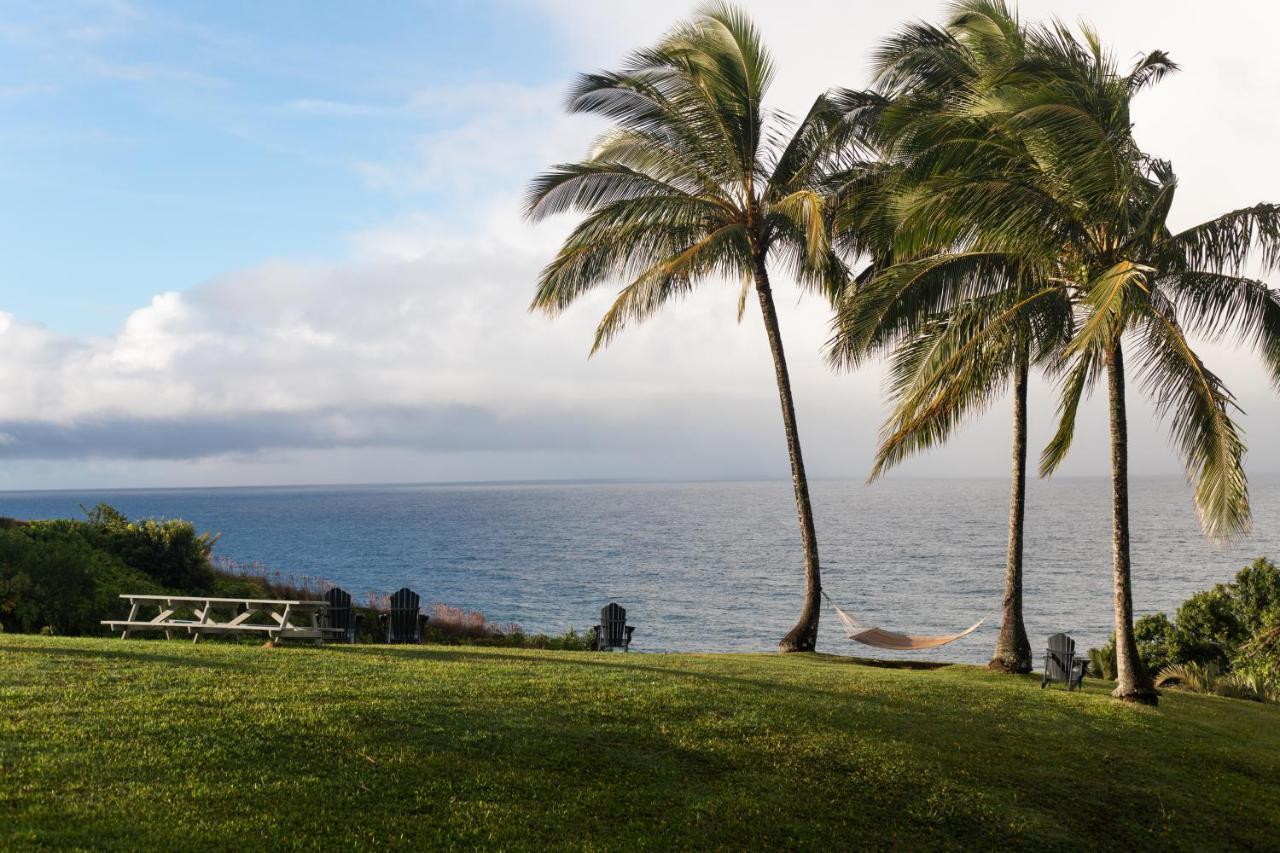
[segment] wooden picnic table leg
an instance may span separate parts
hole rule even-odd
[[[316,632],[316,637],[313,641],[313,645],[319,646],[323,644],[323,633],[320,629],[320,610],[314,607],[311,611],[311,628]]]
[[[140,606],[137,600],[131,598],[131,609],[127,621],[131,622],[135,621]],[[128,627],[122,631],[122,639],[128,639],[130,632]]]
[[[208,623],[209,617],[212,607],[212,602],[205,600],[203,611],[200,611],[200,619],[199,624],[204,625]],[[197,643],[202,633],[201,631],[193,631],[194,635],[193,644]]]
[[[279,639],[283,637],[284,631],[290,627],[291,605],[287,604],[285,606],[284,613],[279,617],[280,629],[276,634],[276,638]]]

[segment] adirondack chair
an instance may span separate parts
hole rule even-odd
[[[422,630],[428,619],[420,610],[420,596],[415,592],[407,588],[402,588],[390,596],[390,612],[380,616],[385,632],[386,642],[390,644],[414,644],[422,642]]]
[[[1058,633],[1049,637],[1044,660],[1044,673],[1041,686],[1042,690],[1049,682],[1056,681],[1066,682],[1068,691],[1079,688],[1088,669],[1089,663],[1087,658],[1075,656],[1075,641],[1065,633]]]
[[[363,616],[352,607],[350,594],[339,587],[333,587],[326,592],[324,598],[328,603],[327,613],[328,627],[343,631],[338,638],[340,642],[355,643],[359,634]]]
[[[608,651],[618,647],[628,651],[634,627],[626,625],[626,609],[615,603],[610,603],[601,610],[600,624],[594,627],[596,638],[596,650]]]

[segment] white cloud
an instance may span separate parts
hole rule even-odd
[[[755,313],[735,325],[736,288],[710,285],[588,362],[590,335],[611,294],[602,291],[553,321],[526,312],[538,269],[551,257],[568,221],[532,227],[520,218],[519,189],[538,168],[583,154],[600,125],[561,113],[561,86],[482,85],[426,90],[388,107],[318,100],[296,102],[294,110],[353,119],[382,109],[419,117],[430,127],[409,152],[389,152],[360,166],[371,185],[448,200],[353,233],[350,261],[325,266],[279,261],[232,272],[187,291],[159,294],[108,337],[73,339],[0,313],[0,450],[5,457],[81,454],[87,476],[193,483],[592,476],[706,476],[786,474],[786,463],[767,347]],[[1187,67],[1179,88],[1149,96],[1140,104],[1138,131],[1173,158],[1184,180],[1177,215],[1191,221],[1261,198],[1280,198],[1280,180],[1266,143],[1280,137],[1280,117],[1245,107],[1271,98],[1277,63],[1242,73],[1232,54],[1248,46],[1213,38],[1221,23],[1161,7],[1161,15],[1094,4],[1086,8],[1126,55],[1141,47],[1168,46]],[[798,300],[782,283],[780,308],[810,471],[817,476],[865,474],[881,413],[877,371],[834,377],[821,362],[828,313],[817,299]],[[794,0],[785,4],[751,3],[778,58],[778,105],[797,113],[818,90],[833,83],[862,84],[870,45],[912,13],[934,17],[941,6],[841,6]],[[585,70],[615,64],[622,54],[659,34],[691,4],[658,0],[641,6],[546,0]],[[1280,451],[1266,442],[1280,409],[1252,355],[1212,346],[1205,351],[1249,410],[1253,471],[1280,469]],[[906,466],[912,473],[1002,474],[1007,465],[1007,413],[1000,406],[946,449]],[[1136,404],[1133,425],[1136,472],[1176,471],[1163,434]],[[1069,474],[1106,471],[1105,424],[1096,400],[1086,411]],[[1048,439],[1053,405],[1050,390],[1038,384],[1033,395],[1033,442]],[[53,474],[36,458],[6,469],[44,485]],[[1182,21],[1178,31],[1151,30],[1150,19]],[[1232,157],[1221,157],[1223,127],[1231,128]],[[30,451],[43,424],[49,435],[46,451]],[[1236,35],[1250,44],[1265,37],[1258,27]],[[162,459],[119,463],[112,454]]]

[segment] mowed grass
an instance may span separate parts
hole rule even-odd
[[[1077,694],[964,666],[925,671],[878,668],[826,656],[586,654],[446,647],[258,647],[218,643],[42,638],[0,634],[0,848],[210,849],[237,846],[341,849],[370,846],[630,849],[823,847],[842,848],[1276,848],[1280,840],[1280,709],[1213,697],[1167,694],[1156,710],[1110,701],[1100,681]]]

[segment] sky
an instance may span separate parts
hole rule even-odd
[[[688,2],[605,3],[582,0],[426,0],[383,3],[0,1],[0,489],[608,478],[706,479],[786,477],[788,466],[769,354],[758,312],[736,322],[736,285],[713,282],[588,360],[592,331],[613,290],[606,287],[554,320],[526,312],[536,276],[572,223],[570,216],[531,226],[519,215],[523,187],[541,168],[585,156],[602,123],[562,112],[563,95],[576,73],[614,67],[695,8]],[[1163,47],[1183,68],[1135,104],[1135,132],[1145,149],[1172,160],[1180,178],[1174,227],[1280,196],[1280,169],[1273,150],[1280,135],[1280,59],[1269,42],[1280,13],[1256,2],[1187,3],[1027,1],[1023,18],[1089,19],[1122,59]],[[906,19],[942,19],[944,3],[788,0],[743,4],[760,25],[778,65],[770,102],[794,115],[828,86],[867,86],[870,50]],[[775,282],[808,468],[817,477],[865,477],[884,413],[880,367],[835,375],[822,362],[828,309],[782,280]],[[1252,474],[1280,472],[1280,404],[1253,352],[1205,343],[1202,352],[1241,402]],[[1008,406],[999,402],[946,447],[905,463],[900,476],[1008,476]],[[1138,474],[1178,474],[1165,429],[1136,392],[1131,398],[1132,470]],[[1061,475],[1101,475],[1107,471],[1105,414],[1096,398],[1083,408],[1076,446]],[[1042,445],[1053,430],[1054,388],[1038,377],[1032,385],[1031,441]]]

